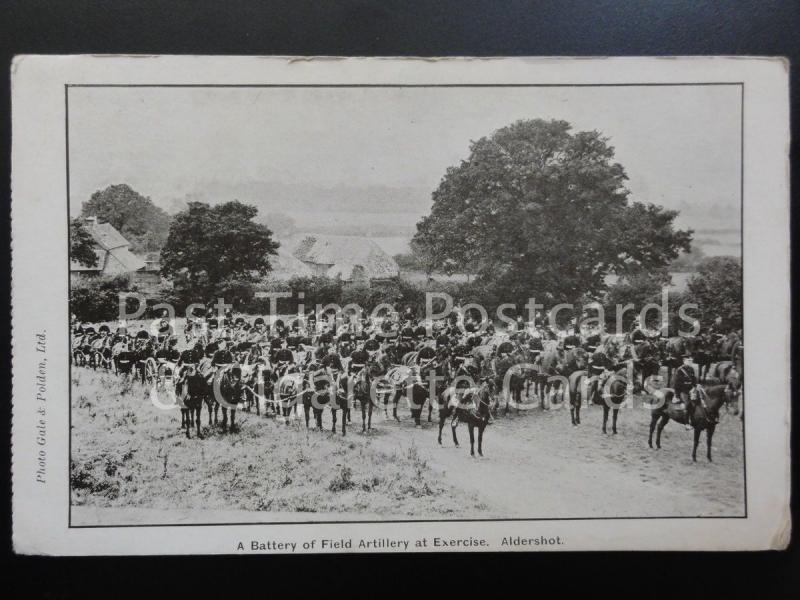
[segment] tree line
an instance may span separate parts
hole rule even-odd
[[[523,306],[530,296],[547,305],[628,299],[645,302],[668,280],[667,266],[691,251],[692,231],[675,228],[676,211],[630,199],[624,167],[614,160],[614,149],[598,131],[573,132],[569,122],[534,119],[514,123],[470,144],[469,157],[447,170],[433,195],[431,213],[420,220],[411,244],[412,255],[403,266],[420,268],[427,274],[464,272],[476,275],[470,283],[411,283],[401,280],[372,288],[319,278],[296,278],[287,282],[292,289],[306,286],[306,305],[353,299],[366,308],[382,302],[424,305],[424,291],[445,291],[466,302],[477,302],[491,310],[502,302]],[[160,294],[180,304],[229,296],[242,311],[263,312],[254,292],[288,284],[265,281],[278,246],[269,227],[256,221],[257,208],[237,201],[213,205],[193,201],[172,217],[123,183],[97,192],[83,205],[82,216],[95,216],[114,225],[131,243],[132,251],[159,250],[163,276],[172,282]],[[695,256],[698,273],[683,294],[672,293],[675,301],[698,300],[700,320],[712,318],[721,312],[732,324],[741,322],[741,265],[732,258],[710,259]],[[72,258],[89,264],[94,257],[90,242],[77,219],[71,226]],[[620,280],[609,288],[605,278],[613,272]]]

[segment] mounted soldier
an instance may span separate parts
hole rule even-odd
[[[595,395],[599,392],[613,371],[615,366],[614,362],[602,351],[597,351],[589,357],[588,364],[588,370],[589,381],[588,398],[594,402]]]
[[[692,429],[694,425],[693,420],[693,414],[698,395],[697,391],[698,379],[693,364],[692,355],[687,352],[682,356],[683,364],[675,370],[671,384],[674,391],[673,402],[678,404],[682,404],[687,416],[687,422],[685,426],[688,429]]]
[[[295,357],[293,351],[289,348],[282,345],[275,353],[275,361],[276,367],[275,371],[278,378],[279,378],[286,374],[289,370],[295,366]]]
[[[566,337],[564,337],[563,342],[563,348],[565,352],[572,350],[581,345],[580,335],[579,335],[575,321],[574,319],[568,328]]]
[[[361,370],[365,368],[370,359],[370,356],[363,344],[358,344],[355,350],[351,354],[349,363],[347,369],[347,374],[350,375],[358,374]]]
[[[637,344],[647,340],[648,336],[643,329],[640,316],[637,316],[634,320],[632,325],[632,329],[630,333],[630,340],[633,345]]]

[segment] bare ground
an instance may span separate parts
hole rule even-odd
[[[382,411],[373,413],[373,431],[362,435],[360,410],[354,409],[347,436],[305,429],[301,418],[287,425],[239,410],[236,419],[242,430],[233,434],[207,428],[206,412],[202,421],[208,438],[187,440],[179,430],[179,412],[155,409],[140,385],[121,386],[116,376],[77,369],[73,371],[73,525],[87,524],[389,520],[429,519],[744,516],[742,423],[736,416],[724,414],[713,441],[714,463],[705,460],[703,435],[697,463],[691,461],[692,432],[671,421],[662,436],[662,451],[647,447],[649,412],[641,407],[621,410],[617,436],[601,433],[602,409],[584,408],[580,427],[571,426],[568,410],[556,408],[544,412],[539,407],[499,416],[484,432],[484,457],[470,458],[468,429],[462,424],[457,430],[461,447],[454,447],[448,421],[443,432],[443,446],[437,445],[437,421],[415,428],[407,410],[401,406],[401,423],[384,419]],[[330,415],[326,412],[324,426],[330,430]]]

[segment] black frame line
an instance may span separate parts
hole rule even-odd
[[[71,282],[69,274],[70,257],[70,207],[69,88],[490,88],[625,87],[669,87],[740,86],[740,224],[741,282],[744,287],[744,118],[745,81],[725,82],[681,82],[546,84],[519,83],[443,84],[106,84],[98,83],[64,84],[65,106],[66,189],[67,197],[67,277],[68,287],[67,306],[71,295]],[[99,525],[72,525],[72,491],[69,477],[72,459],[72,360],[68,361],[68,447],[69,457],[67,468],[68,529],[112,529],[119,528],[252,526],[267,525],[306,525],[412,523],[522,522],[557,521],[665,520],[706,519],[739,520],[748,518],[747,472],[746,461],[746,422],[742,423],[744,516],[687,516],[677,515],[658,517],[641,516],[625,517],[515,517],[511,518],[429,519],[338,520],[330,521],[270,521],[214,523],[174,523]],[[71,326],[67,318],[67,331],[68,359],[71,354]],[[744,293],[742,299],[743,327],[742,341],[744,341]]]

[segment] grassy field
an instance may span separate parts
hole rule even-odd
[[[207,428],[207,414],[202,414],[206,439],[187,439],[179,428],[179,411],[157,409],[149,400],[144,387],[110,374],[78,368],[73,369],[71,490],[73,506],[80,507],[270,511],[285,513],[336,513],[347,519],[347,514],[372,514],[388,518],[406,515],[445,515],[453,512],[453,505],[478,513],[483,507],[474,495],[448,486],[412,445],[388,452],[374,447],[368,440],[354,443],[328,433],[308,431],[298,423],[288,426],[241,412],[236,415],[242,431],[232,435]]]

